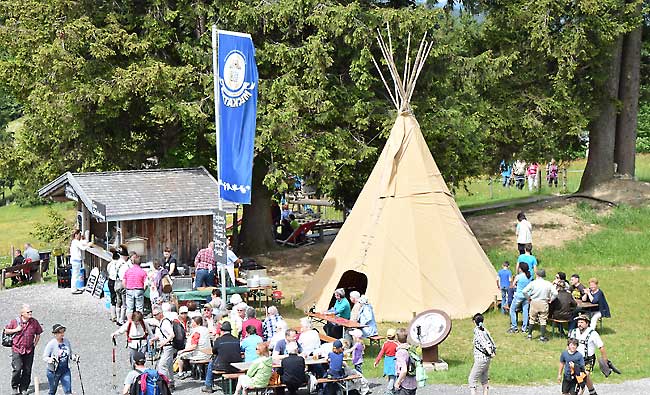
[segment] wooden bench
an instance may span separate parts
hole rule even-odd
[[[368,337],[370,344],[371,347],[374,344],[378,345],[376,346],[381,346],[381,342],[385,339],[383,336],[377,335],[372,336]]]
[[[223,388],[223,392],[227,395],[231,395],[234,391],[232,383],[233,380],[237,380],[240,376],[247,374],[244,372],[238,372],[234,373],[226,373],[222,374],[221,378],[224,385]],[[226,380],[227,382],[227,390],[226,387]]]
[[[551,336],[555,336],[555,329],[557,325],[558,331],[558,335],[559,337],[563,329],[563,324],[567,324],[567,333],[568,331],[568,326],[569,320],[561,320],[557,319],[549,318],[549,320],[551,323],[551,327],[552,331]]]
[[[362,378],[362,376],[358,374],[347,376],[343,378],[336,379],[330,378],[322,378],[317,380],[317,384],[323,384],[323,385],[332,383],[338,385],[345,395],[349,395],[349,387],[350,381]]]
[[[32,271],[36,268],[36,273],[34,273],[33,278],[34,281],[39,281],[43,282],[41,261],[37,261],[23,264],[15,266],[11,266],[3,269],[0,275],[0,289],[5,289],[5,279],[10,278],[19,277],[24,275],[26,276],[30,276]]]
[[[332,343],[338,339],[335,338],[327,335],[327,334],[319,332],[319,337],[322,342],[328,343]]]
[[[190,364],[192,375],[193,378],[199,380],[203,380],[205,379],[206,369],[208,365],[210,362],[209,360],[203,361],[193,361],[189,360]]]

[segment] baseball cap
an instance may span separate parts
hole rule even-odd
[[[145,363],[146,361],[146,357],[144,353],[140,351],[134,351],[133,354],[133,358],[136,363]]]
[[[394,338],[396,334],[396,330],[393,328],[389,328],[387,331],[386,336],[389,338]]]
[[[338,348],[342,348],[343,346],[342,342],[339,340],[335,340],[333,343],[333,347]]]
[[[179,314],[188,313],[189,311],[187,306],[181,306],[179,309]]]

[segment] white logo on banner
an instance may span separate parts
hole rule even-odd
[[[241,51],[233,50],[226,57],[223,72],[223,78],[220,78],[221,92],[223,102],[226,107],[239,107],[246,103],[246,101],[252,97],[252,92],[255,88],[255,83],[244,81],[246,73],[246,61]]]

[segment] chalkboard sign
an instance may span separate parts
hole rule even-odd
[[[92,295],[94,290],[97,283],[97,280],[100,274],[99,269],[94,267],[91,271],[86,283],[85,292],[91,293]]]
[[[226,221],[226,212],[221,210],[216,210],[213,216],[213,228],[214,242],[215,262],[218,264],[227,264],[227,244]]]
[[[92,296],[98,299],[102,299],[104,289],[104,285],[107,279],[106,273],[104,272],[100,272],[99,276],[97,278],[96,284],[94,289],[92,293]]]

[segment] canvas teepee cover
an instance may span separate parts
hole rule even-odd
[[[383,321],[409,321],[415,313],[434,308],[441,309],[454,318],[464,318],[485,310],[496,299],[496,272],[463,217],[445,183],[422,135],[419,124],[409,111],[403,111],[396,121],[380,157],[348,217],[300,300],[296,303],[299,308],[307,309],[315,304],[318,311],[328,309],[333,293],[345,272],[352,271],[363,273],[367,278],[367,288],[365,292],[373,306],[376,318]],[[404,101],[399,107],[406,108]]]

